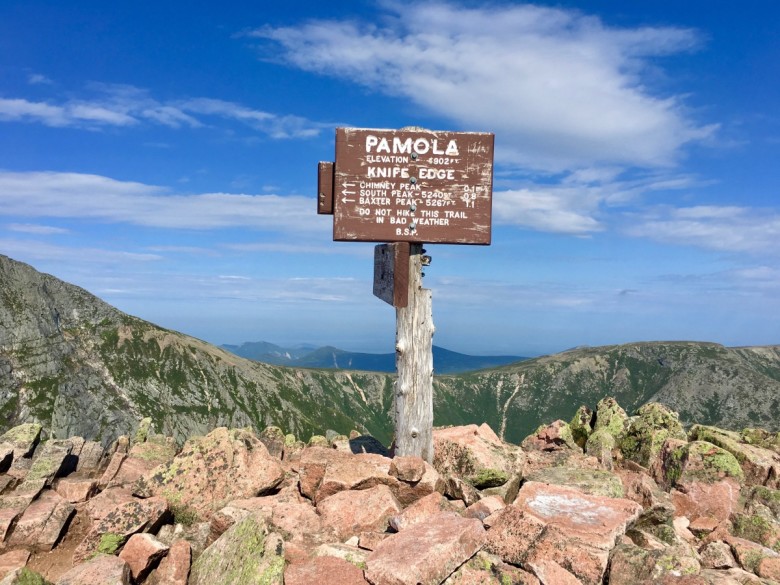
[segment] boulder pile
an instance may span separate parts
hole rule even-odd
[[[306,444],[272,426],[263,431],[217,428],[204,437],[191,437],[181,449],[169,438],[155,434],[145,420],[134,438],[122,437],[108,449],[82,438],[47,439],[39,424],[20,425],[0,436],[0,584],[115,585],[285,584],[290,585],[626,585],[659,584],[697,585],[780,584],[780,437],[755,428],[736,433],[702,425],[683,430],[675,413],[653,402],[629,417],[613,398],[605,398],[592,410],[581,406],[570,422],[558,421],[539,428],[519,445],[503,443],[487,424],[434,429],[435,456],[432,464],[415,457],[395,457],[374,438],[357,434],[316,436]]]

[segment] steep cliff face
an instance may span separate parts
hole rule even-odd
[[[394,376],[378,373],[287,368],[250,361],[206,343],[122,313],[87,292],[0,255],[0,432],[22,422],[38,421],[58,437],[81,436],[106,443],[122,434],[131,434],[141,417],[152,417],[156,428],[180,441],[193,434],[203,434],[217,426],[252,426],[259,430],[271,424],[304,438],[332,429],[345,433],[352,429],[367,432],[389,445],[393,428],[391,414]],[[733,430],[756,426],[780,431],[780,347],[728,348],[712,343],[656,342],[575,350],[469,374],[437,377],[434,383],[434,424],[445,425],[487,422],[506,441],[519,442],[544,420],[570,419],[581,404],[593,407],[604,396],[613,396],[630,412],[649,401],[658,401],[678,412],[683,423],[695,421]]]
[[[141,417],[152,417],[158,429],[181,440],[189,435],[204,433],[218,425],[263,427],[272,424],[303,437],[330,428],[368,430],[384,441],[390,440],[391,424],[386,415],[392,399],[392,381],[388,376],[365,373],[337,373],[290,369],[251,362],[196,339],[158,327],[118,311],[87,292],[0,255],[0,428],[26,421],[40,422],[60,437],[79,435],[108,442],[120,434],[130,434]]]

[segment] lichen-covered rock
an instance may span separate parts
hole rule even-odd
[[[700,572],[701,567],[696,555],[696,551],[686,545],[681,545],[655,550],[648,550],[629,544],[620,544],[613,550],[610,559],[610,569],[608,578],[610,585],[635,585],[641,583],[665,583],[664,578],[668,576],[673,577],[696,575]]]
[[[536,470],[526,475],[525,480],[550,484],[573,487],[581,490],[585,493],[614,498],[624,498],[623,484],[618,476],[608,471],[570,466],[558,466]]]
[[[146,474],[136,485],[136,492],[144,496],[157,495],[168,499],[175,514],[184,510],[192,513],[202,520],[208,520],[214,512],[234,499],[251,497],[270,492],[280,484],[284,477],[284,472],[278,460],[270,455],[264,444],[248,429],[229,429],[221,427],[202,437],[187,441],[182,450],[171,462],[160,466]]]
[[[646,467],[659,452],[665,440],[670,438],[684,440],[686,436],[676,412],[659,403],[648,403],[639,408],[635,417],[631,418],[628,427],[618,442],[621,451],[624,457]]]
[[[286,437],[283,431],[278,426],[267,426],[258,436],[259,440],[265,445],[270,455],[275,458],[282,459],[284,453],[286,441]]]
[[[625,411],[617,402],[613,397],[606,397],[598,402],[596,409],[593,431],[605,430],[610,434],[617,439],[623,435],[629,423],[629,418]]]
[[[501,441],[487,424],[479,425],[472,425],[434,429],[433,433],[434,453],[433,467],[442,475],[456,475],[466,480],[477,489],[495,487],[504,484],[513,476],[522,471],[524,459],[520,450]]]
[[[736,457],[726,450],[706,441],[696,441],[688,442],[676,439],[667,439],[662,446],[651,465],[651,472],[660,483],[668,488],[689,484],[693,482],[714,483],[729,477],[741,482],[744,478],[744,474]]]
[[[613,434],[606,428],[601,428],[589,435],[584,447],[586,453],[597,458],[603,467],[609,470],[613,469],[613,450],[616,448],[617,440]]]
[[[765,485],[772,488],[780,488],[780,455],[772,451],[742,442],[742,438],[738,433],[701,425],[694,425],[689,432],[689,440],[706,441],[724,449],[734,455],[743,470],[746,484],[751,485]]]
[[[31,457],[41,438],[42,426],[37,423],[26,423],[13,427],[0,436],[0,443],[7,443],[13,446],[13,459],[17,460]]]
[[[593,431],[594,412],[586,406],[581,405],[570,422],[569,425],[574,441],[580,448],[584,448],[589,436]]]
[[[269,531],[265,521],[256,514],[252,514],[232,527],[203,552],[192,566],[189,585],[213,585],[217,583],[230,583],[234,585],[283,585],[285,563],[283,541],[279,535]]]
[[[144,500],[135,500],[118,505],[101,520],[96,522],[76,549],[73,555],[74,561],[79,562],[96,553],[114,554],[120,549],[131,535],[143,531],[156,531],[161,524],[164,517],[168,510],[168,505],[165,499],[155,497]]]

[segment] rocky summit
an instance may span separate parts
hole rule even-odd
[[[433,465],[414,457],[395,457],[374,438],[359,434],[312,437],[306,444],[272,426],[257,435],[251,429],[218,427],[204,436],[191,436],[180,449],[172,438],[157,433],[147,418],[133,437],[121,436],[108,447],[79,437],[44,440],[42,426],[32,423],[15,427],[0,436],[0,585],[144,585],[284,584],[289,585],[627,585],[662,584],[697,585],[780,584],[780,436],[757,428],[737,432],[698,424],[684,431],[677,414],[659,403],[648,403],[630,417],[614,398],[604,398],[591,408],[581,407],[569,422],[558,420],[541,426],[518,444],[506,443],[486,424],[435,428]]]

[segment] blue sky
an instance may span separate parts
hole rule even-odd
[[[533,355],[584,345],[679,339],[746,345],[780,344],[780,211],[778,204],[780,105],[780,5],[770,0],[733,5],[701,1],[465,2],[126,2],[6,0],[0,6],[0,252],[79,285],[129,313],[218,344],[262,339],[282,344],[309,342],[365,351],[392,351],[395,327],[394,309],[372,296],[373,243],[332,243],[332,217],[316,216],[316,162],[334,159],[334,127],[398,128],[413,125],[439,130],[495,132],[496,138],[492,246],[428,246],[433,259],[424,281],[433,290],[435,343],[461,352]]]

